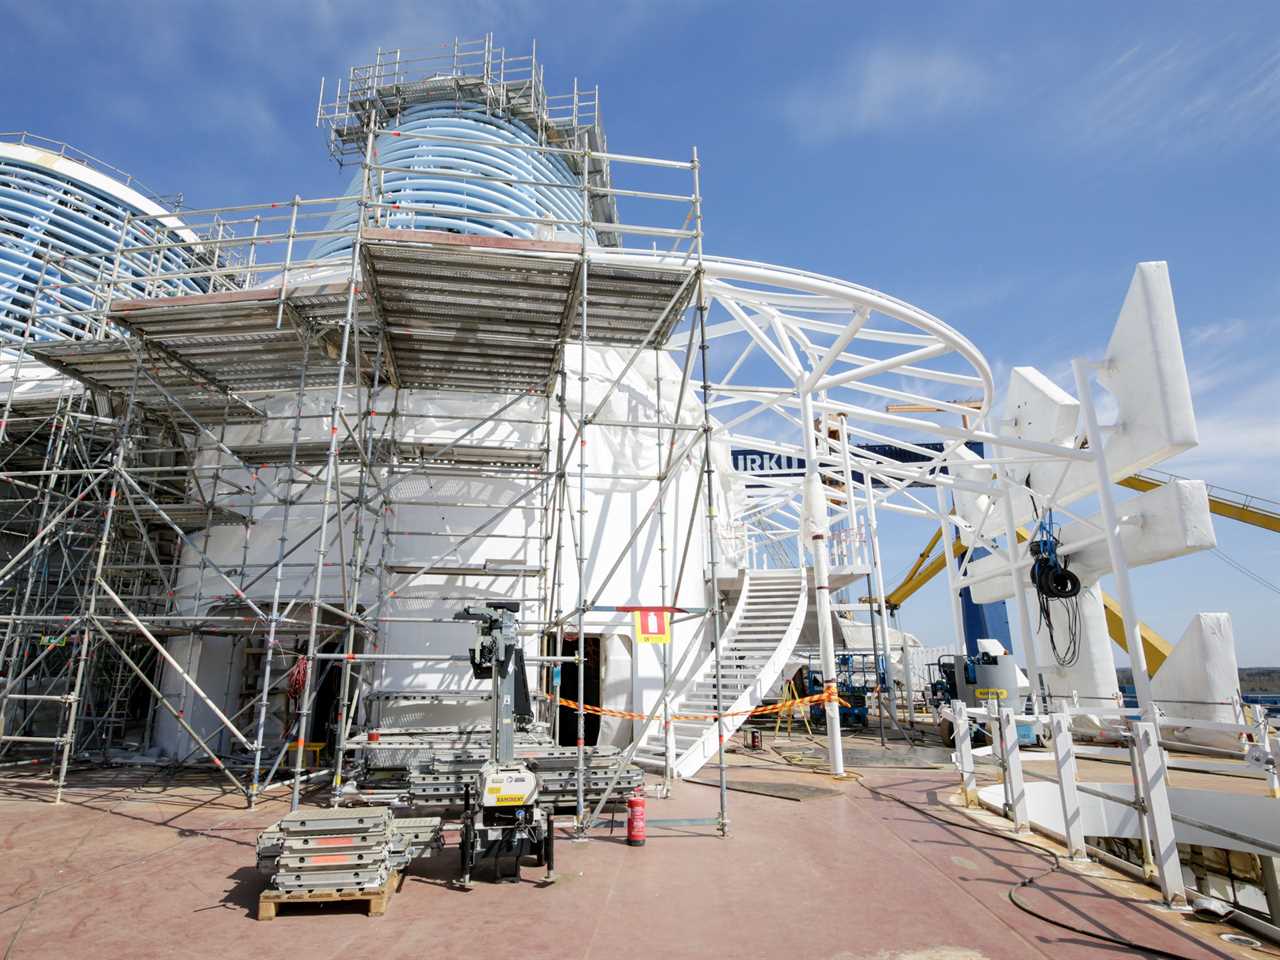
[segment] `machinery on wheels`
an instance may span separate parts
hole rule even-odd
[[[345,845],[355,844],[344,818],[385,822],[386,854],[380,846],[378,863],[387,867],[375,876],[363,869],[358,883],[377,883],[418,856],[428,856],[442,846],[445,821],[459,823],[459,880],[467,886],[482,867],[494,881],[519,881],[521,864],[530,859],[547,870],[547,880],[554,880],[554,816],[557,807],[573,803],[578,788],[577,749],[556,745],[546,725],[535,718],[518,627],[519,602],[494,600],[481,607],[468,607],[454,615],[455,620],[475,623],[476,637],[468,652],[439,658],[468,663],[475,679],[490,682],[485,698],[490,702],[489,722],[449,727],[381,727],[351,736],[345,748],[352,754],[340,800],[345,814],[338,815]],[[315,873],[322,864],[332,872],[337,860],[308,861],[309,873],[285,861],[287,842],[294,832],[288,817],[265,832],[259,842],[259,868],[273,879],[273,889],[313,893],[326,881],[345,889],[358,885],[352,877]],[[598,803],[609,791],[620,801],[644,781],[641,769],[629,763],[618,770],[622,758],[617,746],[596,746],[584,752],[582,759],[583,797],[587,803]],[[370,820],[357,812],[361,808],[383,808]],[[413,826],[404,839],[401,824]]]
[[[477,622],[477,639],[468,656],[475,679],[491,679],[492,718],[489,759],[478,771],[475,790],[465,787],[460,840],[462,883],[469,886],[474,866],[492,857],[495,881],[519,882],[520,861],[531,854],[547,867],[548,880],[554,878],[552,821],[547,809],[539,804],[540,781],[527,762],[515,757],[515,732],[528,732],[534,720],[516,625],[517,601],[495,601],[483,608],[467,607],[453,618]]]
[[[851,728],[855,726],[865,728],[868,724],[868,695],[875,681],[874,656],[860,653],[842,653],[835,656],[836,667],[837,693],[844,703],[839,706],[840,726]],[[808,695],[817,695],[823,692],[825,685],[820,663],[816,665],[811,655],[806,673]],[[810,708],[812,722],[821,724],[826,722],[825,705],[815,705]]]

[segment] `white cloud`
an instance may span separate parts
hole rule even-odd
[[[791,90],[783,107],[786,116],[800,135],[817,140],[831,140],[879,129],[904,127],[917,123],[968,114],[985,104],[992,86],[984,65],[955,50],[878,47],[862,53],[852,53],[847,63],[833,76],[818,76]]]
[[[1070,140],[1083,147],[1104,148],[1129,145],[1163,153],[1213,147],[1229,150],[1275,137],[1280,114],[1280,43],[1256,43],[1253,38],[1231,37],[1212,42],[1192,38],[1173,42],[1139,44],[1082,73],[1062,88],[1057,109],[1052,112],[1053,121]]]
[[[1224,386],[1238,387],[1241,382],[1246,382],[1268,364],[1267,358],[1243,348],[1241,343],[1248,337],[1251,328],[1249,323],[1237,318],[1197,325],[1185,330],[1182,337],[1184,357],[1194,398],[1200,401],[1213,391]]]
[[[1247,336],[1249,327],[1247,322],[1239,318],[1232,318],[1219,321],[1201,324],[1187,330],[1183,338],[1186,350],[1208,344],[1219,345],[1236,343]]]
[[[1161,465],[1162,469],[1267,497],[1275,497],[1274,478],[1280,470],[1280,419],[1275,410],[1275,398],[1280,392],[1280,377],[1272,376],[1259,379],[1242,376],[1239,389],[1221,390],[1207,398],[1197,395],[1195,399],[1200,442],[1197,447]]]
[[[1218,484],[1262,496],[1275,497],[1275,491],[1266,488],[1275,475],[1278,459],[1275,452],[1280,446],[1280,423],[1272,412],[1221,412],[1198,416],[1200,445],[1157,468],[1203,480],[1211,485]]]
[[[1198,151],[1229,151],[1276,140],[1280,131],[1280,43],[1266,36],[1233,35],[1218,39],[1164,34],[1118,49],[1085,52],[1077,45],[1026,45],[1016,54],[985,55],[980,47],[883,45],[850,50],[843,63],[790,88],[778,107],[800,137],[820,142],[920,124],[956,121],[983,114],[1000,119],[1003,137],[1018,132],[1088,152],[1140,152],[1164,157]]]

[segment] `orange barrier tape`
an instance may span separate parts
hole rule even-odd
[[[730,717],[767,715],[779,713],[793,708],[810,706],[834,701],[845,707],[850,706],[832,689],[819,694],[797,699],[781,701],[775,704],[756,707],[749,710],[726,712],[722,714],[672,714],[670,719],[679,721],[700,720],[713,721]],[[648,720],[648,714],[610,709],[592,705],[582,705],[582,712],[596,716],[635,720]],[[576,711],[580,705],[575,701],[560,697],[559,704]]]

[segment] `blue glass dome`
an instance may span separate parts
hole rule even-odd
[[[57,153],[24,143],[0,143],[0,345],[22,341],[30,322],[30,339],[45,340],[82,337],[91,331],[96,286],[111,275],[124,284],[115,288],[115,297],[129,292],[129,277],[181,270],[190,259],[187,246],[146,252],[147,263],[140,262],[140,253],[114,263],[128,222],[126,247],[184,240],[177,231],[156,218],[164,211],[124,184],[115,184],[101,173]],[[172,283],[195,293],[203,288],[202,282],[181,280]]]
[[[443,230],[474,235],[535,239],[540,219],[582,221],[578,177],[559,154],[512,148],[516,145],[538,146],[538,140],[523,123],[488,113],[480,103],[423,104],[405,109],[396,127],[375,137],[376,163],[392,168],[381,175],[381,202],[429,207],[433,210],[392,210],[383,212],[382,225],[394,228]],[[311,256],[318,259],[348,253],[351,243],[350,233],[318,240]],[[354,232],[357,220],[356,202],[350,200],[331,220],[328,229]],[[396,133],[422,134],[474,141],[461,143],[401,136]],[[359,195],[362,174],[356,174],[347,193]],[[459,174],[492,179],[460,179]],[[576,230],[561,224],[558,229]]]

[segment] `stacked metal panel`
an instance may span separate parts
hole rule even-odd
[[[475,791],[480,768],[490,759],[488,729],[435,728],[415,730],[380,730],[377,742],[370,742],[365,734],[354,736],[348,745],[355,755],[356,776],[349,781],[348,794],[366,803],[447,809],[462,804],[468,788]],[[577,796],[577,749],[556,745],[543,729],[516,734],[515,756],[538,775],[540,805],[572,804]],[[643,782],[643,770],[631,762],[624,764],[621,750],[608,744],[585,750],[584,794],[587,801],[595,804],[608,791],[612,798],[622,798]]]
[[[384,886],[393,872],[404,868],[412,860],[431,853],[439,839],[441,822],[439,818],[394,819],[386,808],[339,809],[295,810],[259,835],[257,846],[258,870],[272,877],[271,888],[286,892],[311,893],[319,891],[373,890]]]

